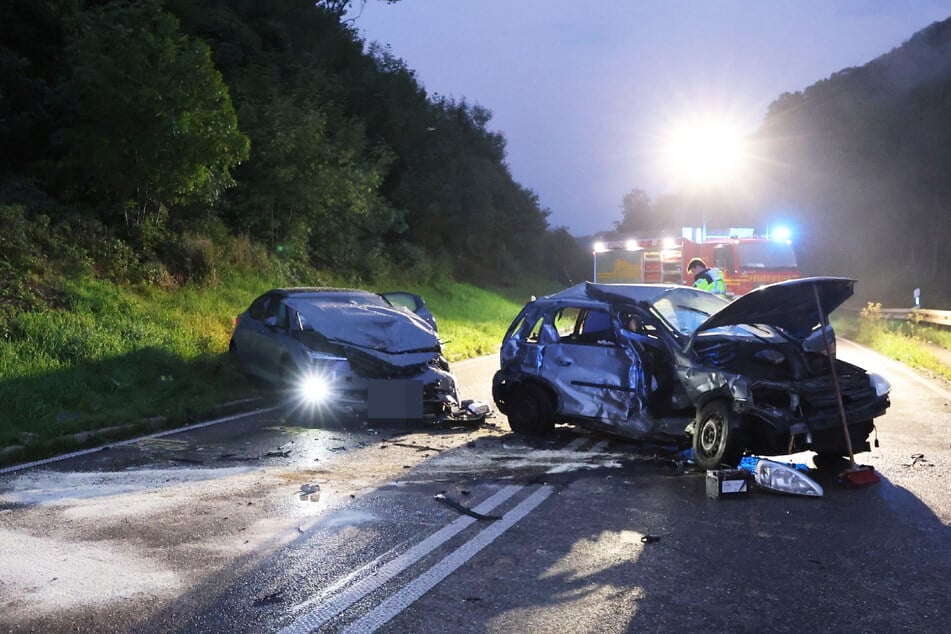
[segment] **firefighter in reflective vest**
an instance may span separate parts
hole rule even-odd
[[[722,271],[718,268],[708,268],[703,260],[699,258],[694,258],[689,263],[687,269],[690,274],[694,276],[693,287],[715,293],[721,295],[726,295],[726,290],[725,279]]]

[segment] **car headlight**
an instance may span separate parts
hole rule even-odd
[[[793,467],[779,463],[760,459],[754,467],[754,476],[757,484],[767,489],[783,493],[808,496],[820,497],[824,494],[821,485]]]
[[[299,387],[299,392],[302,399],[306,402],[313,404],[317,404],[323,402],[329,398],[331,394],[331,383],[327,376],[316,373],[312,373],[304,377]]]
[[[880,397],[888,394],[891,388],[890,383],[882,376],[876,373],[869,373],[869,378],[871,386],[875,389],[876,395]]]

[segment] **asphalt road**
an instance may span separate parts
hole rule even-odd
[[[951,584],[951,394],[946,386],[841,340],[839,356],[884,374],[893,383],[892,407],[878,422],[879,447],[857,457],[881,475],[881,483],[851,490],[823,475],[821,500],[756,493],[732,499],[708,499],[703,475],[680,471],[664,452],[560,426],[553,438],[531,441],[510,434],[502,416],[483,427],[430,433],[360,427],[321,427],[271,410],[0,476],[0,631],[236,632],[462,632],[793,631],[944,632],[951,607],[946,593]],[[455,364],[464,397],[487,400],[495,357]],[[489,518],[478,519],[463,512],[467,507]],[[809,454],[790,457],[808,463]]]

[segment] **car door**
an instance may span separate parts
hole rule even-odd
[[[543,375],[557,390],[560,396],[560,413],[565,416],[596,420],[607,424],[624,425],[631,415],[640,413],[637,379],[632,377],[632,354],[620,346],[610,315],[606,309],[580,306],[563,306],[552,317],[552,325],[559,339],[544,346]]]
[[[247,310],[240,318],[237,326],[233,334],[233,339],[242,367],[252,374],[262,376],[260,353],[262,334],[266,329],[264,321],[268,306],[274,301],[274,295],[266,294],[255,299]]]
[[[274,380],[281,380],[283,373],[283,361],[294,352],[288,347],[291,342],[289,335],[289,310],[284,297],[274,296],[267,306],[262,327],[258,332],[256,352],[262,371]]]

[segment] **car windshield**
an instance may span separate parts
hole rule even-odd
[[[652,302],[652,307],[675,334],[689,336],[712,315],[727,306],[730,301],[713,294],[688,288],[678,288],[666,292],[657,299]],[[748,337],[760,339],[780,337],[774,328],[763,325],[739,323],[722,326],[703,331],[700,336],[713,336],[727,334],[733,336]]]
[[[389,307],[393,306],[382,297],[373,293],[356,291],[323,291],[323,292],[307,295],[300,299],[314,305],[339,304],[348,304],[368,306]]]
[[[689,335],[711,315],[719,310],[730,302],[714,294],[687,288],[675,288],[664,293],[652,303],[653,308],[673,331],[685,335]]]

